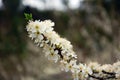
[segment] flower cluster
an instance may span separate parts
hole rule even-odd
[[[77,56],[73,50],[73,48],[71,44],[67,39],[63,38],[62,38],[53,30],[54,22],[53,22],[49,20],[42,21],[38,20],[34,21],[29,21],[27,26],[26,27],[26,28],[28,32],[29,37],[33,40],[34,40],[34,42],[37,46],[42,47],[46,57],[50,60],[55,61],[53,62],[57,62],[59,61],[62,71],[63,70],[67,72],[69,71],[72,72],[72,73],[74,80],[89,80],[87,79],[93,80],[97,79],[102,80],[111,79],[109,80],[120,79],[120,62],[114,63],[113,65],[109,65],[111,64],[101,66],[100,64],[96,63],[91,63],[87,65],[81,63],[77,64],[77,59],[76,61]]]

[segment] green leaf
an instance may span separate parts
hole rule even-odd
[[[24,13],[25,19],[28,20],[33,20],[31,12],[30,14],[26,13]]]

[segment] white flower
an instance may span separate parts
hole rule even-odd
[[[66,72],[71,70],[71,71],[75,68],[72,66],[76,65],[76,60],[71,60],[70,62],[66,64],[65,70]]]
[[[74,73],[72,74],[74,79],[75,80],[79,80],[79,76],[78,73]]]
[[[93,73],[90,67],[87,67],[85,64],[82,70],[82,73],[85,78],[89,77],[88,76],[88,74],[91,75]]]
[[[34,42],[36,43],[40,43],[43,39],[44,37],[42,35],[38,35]]]
[[[116,78],[120,79],[120,62],[117,62],[113,64],[114,70],[114,71],[116,74],[116,76],[115,74]]]
[[[70,52],[67,52],[63,54],[62,52],[63,58],[65,60],[70,60],[72,58],[77,58],[77,55],[74,53]]]
[[[59,40],[60,38],[58,34],[54,31],[51,32],[43,34],[47,37],[47,38],[52,44],[59,45]]]
[[[118,62],[117,62],[113,64],[114,69],[115,73],[116,71],[120,71],[120,61]]]
[[[43,40],[44,36],[43,38],[43,35],[38,35],[37,37],[40,41]]]
[[[82,71],[84,67],[84,65],[80,63],[79,66],[80,71]]]
[[[36,39],[36,34],[35,34],[31,32],[28,33],[30,38],[33,40],[35,37]]]
[[[46,28],[45,32],[47,33],[53,31],[53,27],[51,26],[54,26],[54,22],[53,22],[50,20],[44,20],[46,21],[41,21],[41,22],[44,28],[45,27]]]
[[[53,51],[55,50],[51,48],[49,48],[48,51],[45,51],[46,55],[48,58],[48,60],[54,60],[56,62],[59,60],[60,56],[58,54],[58,50]]]
[[[55,23],[50,20],[46,20],[43,22],[47,25],[45,26],[51,27],[55,25]]]
[[[73,68],[71,70],[72,73],[79,73],[80,72],[79,65],[77,65],[76,62],[73,66]]]
[[[114,67],[113,69],[112,65],[108,64],[104,64],[106,65],[102,65],[100,68],[102,72],[103,70],[109,72],[113,72]]]
[[[39,31],[40,33],[41,27],[42,26],[39,20],[37,21],[38,20],[34,21],[30,21],[26,27],[27,29],[27,31],[31,31],[33,33]]]
[[[71,50],[72,50],[73,47],[72,46],[70,42],[71,41],[69,41],[64,38],[60,38],[59,40],[62,47],[62,49],[66,50],[64,51]]]
[[[99,71],[100,66],[101,65],[95,62],[91,62],[88,66],[93,70],[98,71],[99,73],[100,69]]]
[[[72,51],[68,51],[68,52],[69,53],[65,54],[71,58],[77,58],[77,55],[73,52],[75,51],[70,50]]]
[[[72,71],[74,67],[72,66],[76,65],[76,60],[72,60],[69,62],[66,61],[66,60],[62,60],[60,61],[61,65],[61,69],[67,71],[65,72]]]
[[[53,30],[52,26],[54,26],[54,22],[52,22],[49,20],[42,21],[38,20],[34,21],[30,21],[26,27],[27,29],[27,31],[29,31],[33,33],[38,32],[42,33],[49,32]]]
[[[66,64],[67,66],[68,62],[64,60],[61,60],[60,63],[61,70],[64,71],[66,68]],[[67,72],[67,71],[66,70],[66,72]]]
[[[120,76],[120,71],[116,71],[116,76],[115,74],[116,78],[118,78],[119,80]]]

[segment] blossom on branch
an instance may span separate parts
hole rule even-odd
[[[74,80],[97,80],[95,79],[102,80],[109,80],[107,79],[114,80],[120,80],[120,62],[115,63],[112,65],[108,64],[101,66],[100,64],[96,63],[91,63],[87,65],[81,63],[77,64],[77,59],[76,61],[77,56],[73,50],[73,48],[71,44],[67,39],[63,38],[62,38],[53,30],[54,22],[53,22],[50,20],[41,21],[39,20],[32,21],[30,20],[27,25],[26,28],[28,32],[28,36],[32,39],[37,46],[42,47],[46,57],[49,59],[47,60],[51,60],[55,62],[59,62],[62,70],[66,71],[66,72],[70,71],[72,73]]]

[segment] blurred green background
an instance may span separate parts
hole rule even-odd
[[[0,80],[72,80],[71,75],[70,73],[61,72],[60,69],[59,64],[54,64],[54,63],[47,60],[47,58],[44,58],[44,53],[42,53],[42,49],[39,48],[34,45],[33,41],[32,41],[28,38],[27,33],[25,27],[27,23],[27,22],[24,17],[24,13],[32,13],[34,20],[38,19],[43,20],[49,19],[55,22],[55,28],[54,26],[55,31],[59,33],[61,36],[66,38],[72,42],[75,51],[78,56],[78,60],[81,62],[89,63],[91,61],[98,62],[102,64],[107,63],[111,63],[111,64],[119,60],[120,60],[120,0],[0,0]]]

